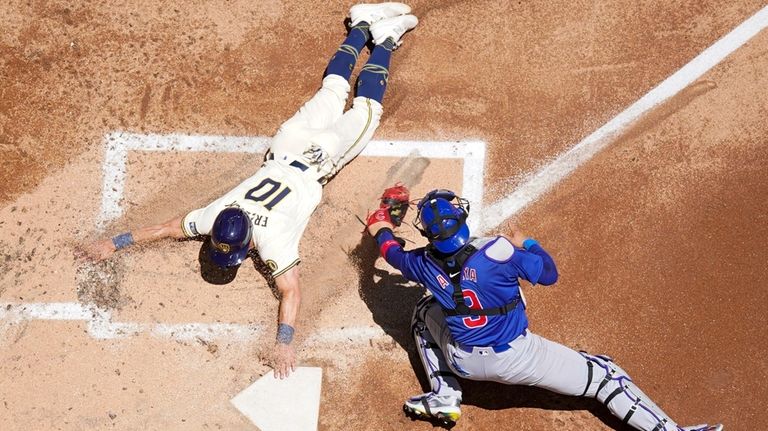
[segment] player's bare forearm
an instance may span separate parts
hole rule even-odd
[[[99,261],[107,259],[120,249],[126,248],[135,244],[142,243],[146,243],[165,238],[184,238],[185,234],[181,226],[183,219],[183,215],[156,225],[144,227],[131,231],[120,234],[114,237],[98,240],[84,246],[79,251],[80,257],[89,259],[95,261]]]
[[[150,242],[166,238],[185,238],[186,236],[182,228],[183,215],[159,224],[140,228],[131,232],[136,243],[141,243]]]
[[[294,349],[292,345],[294,330],[301,302],[301,294],[300,290],[298,268],[294,267],[275,278],[276,287],[280,295],[280,302],[278,316],[278,323],[274,355],[274,377],[283,379],[289,375],[295,368],[296,359]]]
[[[278,319],[278,323],[286,324],[294,327],[298,314],[301,301],[301,295],[299,281],[298,267],[294,267],[275,278],[275,283],[280,296],[280,302]]]

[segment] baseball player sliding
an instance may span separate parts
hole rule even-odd
[[[320,202],[323,185],[343,167],[360,153],[370,140],[379,124],[382,113],[382,100],[387,85],[391,53],[400,45],[402,36],[417,25],[418,19],[410,14],[411,8],[403,3],[360,4],[350,7],[350,32],[328,64],[319,91],[291,118],[282,124],[274,138],[262,166],[255,174],[209,205],[158,225],[138,229],[92,243],[84,247],[84,255],[94,260],[108,259],[115,252],[136,244],[167,238],[180,238],[210,235],[212,245],[210,259],[221,267],[239,266],[254,247],[272,272],[280,298],[276,343],[274,349],[274,377],[285,378],[294,370],[296,359],[292,343],[301,297],[299,285],[299,243],[311,215]],[[350,89],[349,80],[358,56],[370,39],[374,45],[369,58],[358,77],[356,95],[350,110],[344,111]]]
[[[520,278],[534,284],[552,285],[557,281],[558,273],[554,260],[538,242],[514,228],[512,236],[471,237],[466,221],[470,203],[447,190],[432,190],[418,204],[415,225],[430,243],[425,247],[405,252],[393,233],[394,226],[399,225],[408,206],[409,193],[402,185],[385,190],[379,209],[368,216],[368,232],[375,237],[382,256],[407,279],[423,284],[430,294],[421,299],[415,307],[412,328],[419,355],[431,384],[432,392],[409,398],[403,408],[412,417],[436,420],[449,427],[459,419],[462,394],[458,377],[540,387],[565,395],[593,397],[607,406],[611,413],[633,428],[651,431],[722,431],[722,424],[680,427],[634,384],[626,372],[606,356],[578,352],[528,331],[525,301],[519,283]]]

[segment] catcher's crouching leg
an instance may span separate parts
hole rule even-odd
[[[441,396],[448,396],[461,398],[461,389],[455,373],[449,365],[441,348],[428,328],[426,322],[430,307],[440,307],[432,296],[428,295],[420,299],[416,306],[412,320],[412,330],[417,350],[430,383],[432,391]]]
[[[432,296],[426,296],[417,303],[412,320],[412,329],[417,350],[426,374],[430,382],[432,392],[412,397],[405,402],[404,411],[413,418],[436,420],[445,426],[450,427],[454,425],[460,416],[461,389],[455,373],[450,367],[441,348],[428,328],[427,322],[430,307],[439,307]]]
[[[591,355],[584,352],[579,352],[587,360],[588,370],[588,376],[587,383],[582,396],[593,397],[608,407],[612,414],[618,418],[624,423],[640,430],[651,431],[669,431],[678,430],[677,424],[665,413],[643,392],[634,384],[626,372],[608,357],[603,355]]]

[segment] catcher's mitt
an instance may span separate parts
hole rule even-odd
[[[410,196],[408,188],[403,184],[398,182],[393,186],[385,189],[380,199],[381,199],[380,208],[387,208],[392,224],[396,226],[400,226],[408,210],[410,202]]]

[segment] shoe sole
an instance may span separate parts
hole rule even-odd
[[[424,420],[437,423],[439,425],[447,429],[450,429],[454,427],[460,417],[460,413],[448,413],[438,412],[437,415],[431,415],[423,411],[411,407],[404,403],[403,408],[404,413],[412,420]]]

